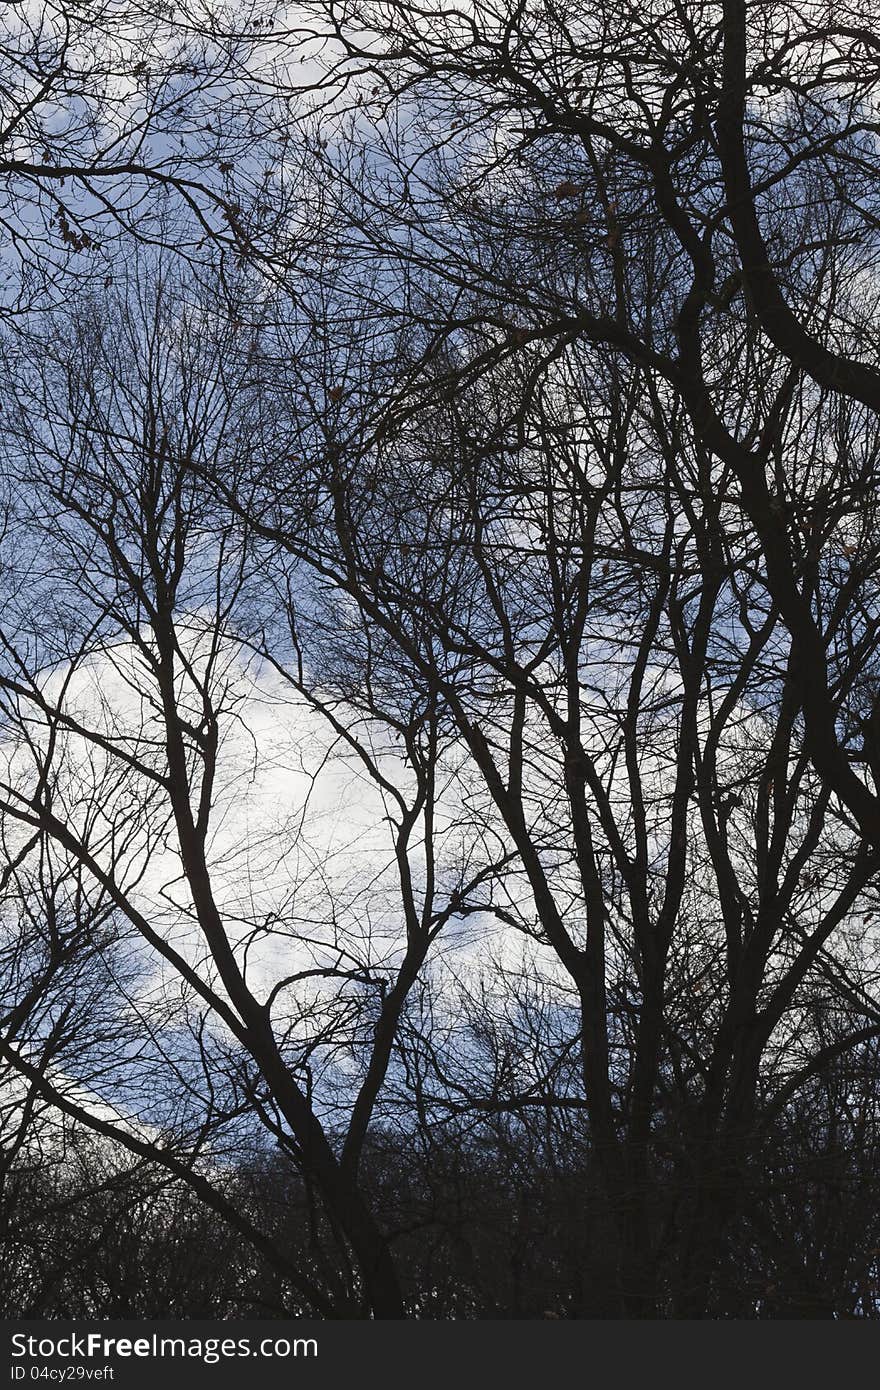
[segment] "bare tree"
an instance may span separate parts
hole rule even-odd
[[[19,370],[20,417],[10,428],[19,550],[2,633],[7,762],[1,804],[10,832],[50,844],[94,911],[101,905],[136,982],[114,975],[103,1006],[114,1017],[112,1056],[71,1048],[56,1065],[118,1112],[110,1120],[39,1071],[30,1050],[6,1041],[3,1054],[45,1100],[144,1159],[164,1166],[248,1234],[318,1311],[365,1306],[387,1317],[403,1307],[386,1237],[358,1182],[358,1166],[409,992],[442,928],[466,912],[495,865],[453,844],[437,818],[443,749],[431,690],[400,708],[394,692],[371,688],[373,661],[363,644],[350,652],[359,690],[367,681],[368,702],[349,704],[307,675],[280,573],[270,576],[253,564],[248,533],[221,511],[205,477],[218,468],[233,474],[256,457],[273,424],[259,363],[259,332],[161,273],[130,281],[127,297],[81,304],[68,331],[38,342],[39,362]],[[205,1167],[239,1151],[255,1125],[295,1164],[316,1206],[309,1275],[228,1201]],[[323,749],[276,749],[280,776],[300,777],[303,801],[286,822],[236,830],[235,806],[267,750],[247,729],[281,672],[284,682],[273,708],[310,714],[326,732]],[[347,876],[339,882],[303,818],[322,793],[321,767],[336,748],[351,764],[386,827],[367,850],[346,842]],[[273,447],[287,457],[291,441],[274,437]]]
[[[317,651],[325,689],[387,722],[378,681],[400,700],[430,691],[444,732],[463,756],[456,775],[472,836],[500,842],[493,885],[482,911],[521,928],[552,950],[578,1000],[582,1083],[596,1158],[617,1223],[619,1250],[610,1257],[625,1308],[656,1309],[658,1264],[672,1260],[673,1305],[684,1314],[701,1305],[723,1234],[744,1195],[760,1080],[774,1074],[791,1090],[817,1066],[800,1020],[807,998],[827,981],[825,946],[871,902],[876,853],[862,844],[817,778],[800,742],[802,709],[790,677],[791,643],[774,604],[762,591],[760,554],[678,404],[641,376],[573,348],[516,370],[508,361],[470,386],[460,382],[450,405],[426,405],[363,446],[360,396],[353,390],[352,424],[337,419],[320,451],[294,470],[262,470],[234,486],[214,473],[231,508],[265,541],[318,575],[341,599],[291,601],[292,630],[300,651]],[[852,1018],[834,1053],[877,1032],[869,956],[842,944],[838,959]],[[668,1201],[654,1202],[652,1157],[672,1146],[679,1172]]]
[[[114,297],[90,300],[15,369],[16,412],[6,432],[11,488],[3,647],[6,769],[0,806],[21,872],[44,844],[113,932],[93,957],[133,972],[112,995],[127,1045],[109,1064],[100,1042],[72,1044],[41,1074],[34,1044],[3,1043],[3,1056],[39,1098],[185,1184],[271,1265],[299,1307],[382,1316],[491,1307],[486,1268],[503,1269],[504,1309],[534,1313],[538,1286],[552,1311],[591,1316],[876,1315],[871,1245],[847,1257],[830,1226],[855,1227],[875,1185],[878,790],[875,338],[875,47],[863,14],[832,19],[820,7],[600,10],[316,4],[326,61],[294,83],[292,62],[312,34],[281,35],[256,88],[304,169],[264,281],[237,270],[200,283],[141,262]],[[298,1175],[288,1197],[309,1232],[294,1259],[222,1167],[270,1141]],[[244,786],[265,767],[292,776],[299,757],[303,792],[287,819],[252,829]],[[358,778],[367,821],[346,796],[353,837],[341,855],[321,842],[322,797],[343,771]],[[488,1164],[505,1175],[513,1232],[464,1233]],[[546,1279],[527,1281],[536,1235],[527,1194],[551,1173],[545,1212],[567,1256],[544,1245]],[[558,1214],[584,1193],[570,1247]],[[286,711],[296,711],[302,744],[284,749]],[[272,748],[259,738],[259,709],[272,709]],[[117,1109],[107,1120],[77,1085]]]

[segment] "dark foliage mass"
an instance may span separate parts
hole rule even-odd
[[[220,8],[61,0],[43,9],[6,5],[0,47],[0,355],[0,1303],[7,1317],[875,1318],[880,1310],[880,370],[878,366],[880,51],[868,7],[793,0],[418,5],[402,0]]]

